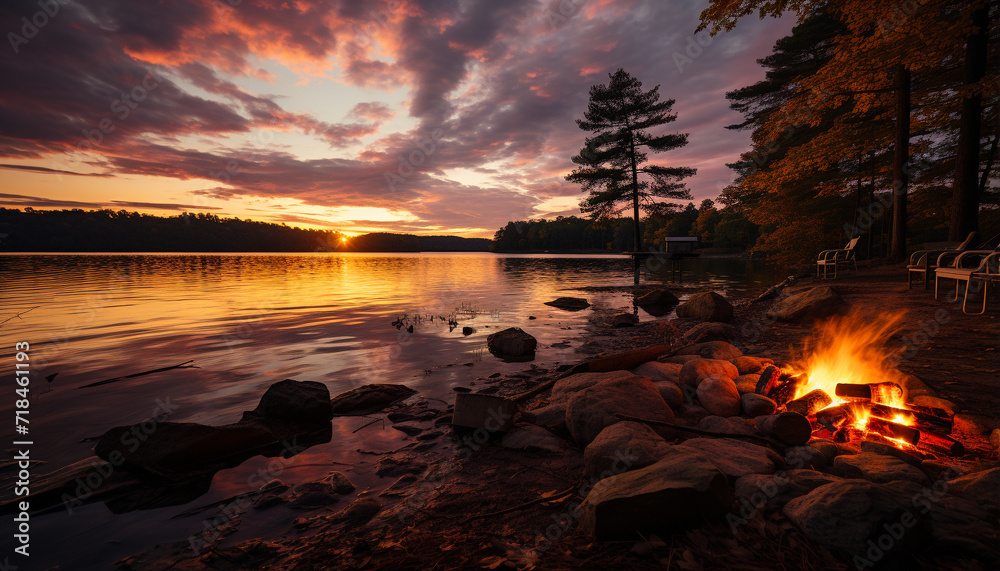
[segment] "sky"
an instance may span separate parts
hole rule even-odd
[[[735,30],[713,37],[694,33],[705,2],[685,0],[161,0],[4,0],[0,13],[2,83],[0,87],[0,206],[18,208],[113,208],[167,215],[199,212],[357,233],[380,231],[489,237],[508,221],[580,214],[581,187],[564,181],[587,134],[574,123],[586,110],[589,89],[621,66],[673,104],[677,119],[660,130],[690,134],[687,147],[651,156],[652,163],[697,168],[698,174],[686,180],[696,203],[716,196],[735,177],[728,167],[749,146],[749,133],[724,129],[741,118],[729,108],[724,93],[764,78],[756,60],[768,54],[776,40],[790,32],[794,18],[742,20]]]

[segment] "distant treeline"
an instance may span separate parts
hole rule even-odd
[[[487,251],[490,243],[488,239],[470,239],[448,236],[420,236],[379,233],[359,236],[343,240],[344,235],[336,231],[302,229],[280,224],[220,217],[212,214],[183,214],[165,217],[122,210],[45,210],[0,208],[0,251],[11,252],[285,252],[342,251]]]
[[[561,216],[551,220],[544,219],[509,222],[495,233],[493,247],[494,252],[537,251],[630,251],[633,247],[632,218],[623,218],[597,221],[573,216],[565,217]],[[697,236],[701,239],[700,247],[719,251],[742,252],[753,246],[759,234],[759,228],[747,219],[742,210],[737,208],[717,209],[711,200],[704,200],[699,208],[690,203],[683,209],[668,213],[651,215],[641,222],[644,248],[662,248],[665,236]]]
[[[348,251],[365,252],[389,252],[448,251],[452,252],[467,251],[489,251],[492,241],[484,238],[465,238],[453,236],[421,236],[406,234],[384,233],[371,233],[350,238],[347,245]]]

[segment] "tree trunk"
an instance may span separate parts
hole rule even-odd
[[[971,231],[978,231],[978,217],[980,198],[978,174],[981,124],[982,98],[980,94],[967,94],[962,101],[956,157],[956,168],[954,180],[949,237],[949,241],[962,241]],[[986,71],[988,40],[988,8],[984,6],[972,13],[973,24],[979,29],[967,39],[964,69],[965,73],[964,86],[968,88],[981,81]]]
[[[633,252],[640,252],[641,242],[639,219],[639,199],[638,192],[637,169],[635,144],[633,135],[630,131],[631,168],[632,172],[633,206],[634,224],[634,243]]]
[[[895,86],[897,98],[897,118],[893,168],[894,178],[893,189],[894,197],[890,249],[887,257],[893,261],[903,261],[906,256],[907,214],[906,210],[908,186],[908,146],[910,134],[910,94],[911,78],[910,71],[902,64],[897,64]]]

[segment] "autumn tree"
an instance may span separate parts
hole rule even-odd
[[[687,134],[674,133],[654,135],[649,130],[676,120],[676,114],[670,114],[674,99],[660,101],[659,85],[643,92],[641,82],[621,68],[609,75],[610,83],[594,85],[590,90],[590,100],[583,120],[576,121],[580,128],[594,134],[585,139],[585,146],[572,160],[578,167],[566,177],[567,181],[579,183],[589,195],[580,203],[581,210],[595,219],[615,217],[631,206],[633,223],[633,251],[641,250],[640,210],[652,214],[668,211],[676,206],[658,199],[674,199],[691,198],[682,180],[695,174],[695,169],[684,167],[671,167],[647,163],[648,152],[664,152],[687,145]]]
[[[958,212],[953,218],[952,229],[964,224],[974,226],[978,211],[978,197],[962,189],[971,189],[981,164],[983,139],[973,131],[981,122],[982,106],[975,103],[975,96],[995,102],[998,89],[996,70],[989,74],[983,55],[988,48],[975,36],[988,28],[991,3],[986,0],[967,2],[937,0],[903,5],[887,0],[837,0],[821,3],[798,0],[714,0],[702,14],[701,28],[710,28],[713,33],[732,28],[740,18],[756,12],[763,18],[794,10],[803,21],[825,9],[844,24],[846,32],[834,38],[829,62],[794,86],[798,95],[781,105],[781,114],[796,116],[801,124],[811,128],[825,121],[831,111],[849,100],[853,117],[891,106],[901,108],[908,91],[900,88],[913,78],[913,108],[921,110],[910,118],[895,111],[896,139],[908,144],[896,144],[896,167],[886,188],[893,190],[894,242],[891,253],[897,258],[905,252],[906,202],[913,171],[908,134],[902,128],[909,127],[914,136],[950,125],[952,116],[960,116],[958,155],[942,159],[956,164],[953,203]],[[851,156],[843,151],[853,138],[849,130],[833,130],[825,148],[840,156]],[[957,61],[967,63],[964,80],[957,86],[951,74]],[[784,129],[777,124],[761,136],[776,141]],[[986,10],[986,24],[981,15]]]

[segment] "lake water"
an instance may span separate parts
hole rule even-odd
[[[12,442],[14,343],[29,341],[32,370],[31,459],[47,462],[32,469],[36,476],[92,456],[92,438],[115,426],[140,422],[157,413],[160,403],[171,403],[170,421],[224,424],[238,421],[242,411],[253,409],[268,385],[285,378],[324,382],[334,395],[366,383],[403,383],[425,396],[453,403],[452,388],[491,374],[519,370],[526,364],[504,363],[485,351],[486,335],[511,326],[523,327],[539,340],[535,363],[543,366],[580,360],[577,348],[593,310],[565,312],[543,304],[563,295],[587,297],[596,308],[632,311],[631,296],[621,291],[573,291],[581,287],[631,285],[633,277],[630,259],[623,256],[510,255],[482,253],[379,254],[309,253],[301,254],[0,255],[0,320],[36,307],[0,326],[0,370],[4,370],[8,395],[0,399],[6,442]],[[183,504],[116,513],[100,502],[32,518],[32,561],[40,570],[60,563],[64,569],[106,569],[111,562],[157,543],[182,540],[201,529],[201,517],[170,519],[186,509],[252,490],[247,481],[269,461],[261,456],[215,475],[208,490]],[[283,469],[282,480],[292,483],[322,476],[332,469],[342,470],[362,489],[371,482],[372,457],[358,454],[356,448],[390,450],[404,442],[401,432],[376,426],[354,433],[368,419],[340,417],[333,422],[333,439],[295,456]],[[775,284],[782,276],[745,260],[703,259],[690,261],[685,278],[725,294]],[[79,388],[93,382],[190,361],[198,368],[176,369],[91,388]],[[412,334],[390,324],[403,315],[416,320]],[[643,283],[667,280],[667,273],[643,271]],[[0,474],[8,483],[13,474],[8,465]],[[446,317],[459,319],[458,328],[449,328]],[[464,337],[463,326],[475,327],[476,333]],[[238,536],[256,532],[248,523]],[[5,484],[3,499],[13,497]],[[5,446],[7,461],[15,449]],[[50,384],[44,377],[59,373]],[[11,542],[6,531],[0,543]]]

